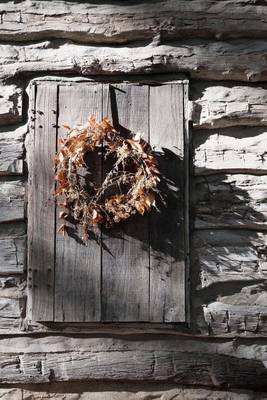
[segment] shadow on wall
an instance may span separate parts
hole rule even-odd
[[[258,175],[230,169],[228,174],[201,168],[201,175],[194,178],[195,184],[193,193],[195,225],[198,229],[194,232],[192,245],[191,270],[191,278],[192,320],[196,321],[194,329],[198,330],[198,325],[207,327],[202,307],[216,302],[220,303],[219,321],[222,326],[218,328],[223,335],[223,316],[225,312],[225,332],[231,329],[231,324],[235,324],[235,318],[231,313],[231,307],[246,307],[247,314],[253,315],[255,320],[260,309],[263,313],[267,313],[267,308],[263,306],[267,294],[264,273],[261,268],[266,262],[267,251],[266,244],[266,236],[262,230],[266,230],[267,215],[266,200],[266,175]],[[240,128],[236,129],[229,129],[231,138],[239,139],[245,137],[240,135]],[[197,140],[198,146],[204,144],[209,135],[201,135],[205,139],[201,144],[199,136]],[[250,136],[247,127],[245,131],[246,137],[253,136],[254,130]],[[262,134],[262,128],[257,129],[258,135]],[[216,319],[216,305],[214,311]]]
[[[161,176],[161,181],[158,188],[160,193],[157,197],[157,202],[158,212],[154,208],[149,215],[142,216],[138,215],[132,217],[126,222],[116,225],[109,229],[103,228],[101,237],[93,232],[91,234],[91,239],[98,243],[106,251],[113,257],[112,249],[109,248],[109,243],[111,238],[116,238],[122,242],[126,242],[131,237],[143,243],[144,251],[149,253],[149,247],[155,250],[157,259],[169,257],[175,262],[175,261],[184,259],[183,242],[184,240],[183,236],[184,210],[184,161],[169,149],[163,147],[160,152],[154,152],[156,158],[158,163]],[[121,125],[117,106],[116,91],[121,90],[110,85],[110,99],[112,119],[112,123],[115,129],[125,138],[131,137],[131,131],[125,126]],[[87,166],[91,180],[95,171],[90,170],[90,165],[101,165],[102,154],[90,153],[87,158]],[[81,239],[82,235],[78,227],[72,219],[72,226],[68,230],[69,235],[81,245],[87,245]],[[109,195],[120,193],[119,188],[115,188]],[[109,159],[105,163],[110,164]],[[121,242],[119,246],[124,246]],[[176,243],[182,243],[180,246]],[[95,161],[98,156],[99,160]]]

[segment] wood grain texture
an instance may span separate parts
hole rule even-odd
[[[189,73],[191,78],[201,79],[258,82],[267,80],[267,64],[262,56],[267,50],[267,40],[248,40],[244,39],[222,42],[207,40],[193,39],[156,45],[154,42],[145,46],[139,45],[130,47],[110,46],[101,46],[101,52],[98,46],[94,45],[77,44],[61,40],[49,41],[26,44],[15,44],[11,46],[7,44],[0,44],[0,79],[6,79],[28,73],[35,74],[49,73],[71,74],[87,76],[94,75],[106,75],[166,73]],[[263,112],[260,106],[258,112]]]
[[[100,320],[100,314],[101,256],[101,245],[92,239],[87,244],[81,240],[81,230],[76,230],[74,225],[70,224],[68,230],[69,234],[63,237],[59,234],[56,235],[56,256],[55,279],[55,321],[66,321],[70,322],[77,321],[96,321]],[[58,133],[59,137],[65,136],[67,132],[63,125],[66,124],[73,126],[80,124],[85,124],[89,115],[94,114],[98,121],[102,116],[102,84],[76,84],[59,86],[59,114],[58,119],[59,131]],[[91,155],[88,162],[90,170],[95,180],[99,183],[101,176],[101,156],[93,158]],[[58,219],[59,207],[57,207],[57,230],[64,221]]]
[[[11,318],[11,319],[20,317],[20,303],[18,299],[6,298],[0,298],[0,319],[5,318]]]
[[[194,156],[194,172],[198,175],[205,175],[220,172],[235,173],[242,172],[240,173],[267,174],[267,155],[266,151],[267,145],[267,132],[265,128],[249,127],[236,127],[234,128],[226,128],[210,130],[194,130],[193,138]]]
[[[267,175],[262,176],[239,174],[232,175],[226,174],[218,174],[204,177],[197,177],[194,181],[194,190],[193,194],[195,223],[195,228],[218,228],[229,227],[233,228],[266,229],[266,191]]]
[[[267,262],[266,255],[267,243],[266,234],[254,231],[244,230],[204,230],[202,231],[195,231],[193,237],[193,257],[192,270],[199,275],[199,286],[205,288],[211,285],[224,282],[231,285],[231,283],[248,281],[249,282],[260,282],[266,279],[267,269]]]
[[[236,339],[218,340],[211,338],[184,338],[171,335],[165,336],[154,336],[146,340],[139,336],[120,338],[113,336],[96,337],[81,335],[72,336],[62,335],[52,335],[48,337],[43,335],[38,336],[2,337],[0,341],[1,367],[1,383],[22,383],[26,384],[59,382],[76,381],[80,385],[82,381],[95,381],[99,384],[104,379],[110,381],[126,381],[133,380],[147,382],[169,381],[182,384],[186,382],[195,386],[199,386],[200,377],[202,385],[213,388],[234,387],[247,387],[259,388],[265,385],[266,363],[266,343],[261,340],[248,341]]]
[[[250,390],[234,389],[214,390],[214,388],[183,388],[171,383],[156,384],[145,382],[137,384],[131,383],[120,384],[120,391],[118,391],[118,385],[109,383],[101,383],[102,392],[99,392],[99,387],[97,382],[89,384],[72,383],[68,386],[65,385],[62,393],[57,392],[61,389],[62,384],[47,384],[35,389],[31,388],[27,390],[15,389],[1,389],[0,393],[3,393],[3,400],[22,400],[19,391],[23,392],[23,400],[43,400],[46,395],[48,400],[53,397],[56,400],[73,400],[73,395],[76,400],[126,400],[147,400],[149,397],[155,400],[168,400],[172,399],[179,400],[232,400],[266,400],[266,394],[262,392],[257,392]]]
[[[177,266],[176,257],[183,259],[184,234],[177,233],[183,226],[183,213],[184,201],[175,194],[183,188],[183,177],[179,180],[177,176],[170,176],[170,168],[163,172],[168,180],[170,196],[166,201],[171,204],[175,221],[170,237],[165,240],[168,245],[162,246],[162,237],[153,233],[157,223],[168,227],[165,233],[169,232],[169,215],[163,212],[160,218],[150,229],[151,248],[155,248],[153,270],[150,274],[149,226],[147,217],[137,217],[131,222],[113,230],[103,232],[101,246],[92,239],[86,246],[79,238],[80,232],[76,231],[74,225],[69,224],[67,237],[56,236],[56,263],[55,272],[44,257],[43,269],[51,269],[47,290],[52,298],[55,289],[55,302],[51,298],[48,304],[49,312],[33,319],[38,321],[74,322],[97,321],[150,321],[149,309],[152,298],[153,322],[180,322],[185,320],[185,290],[184,263],[180,261],[181,271],[174,270]],[[41,82],[37,84],[36,111],[34,147],[39,146],[39,150],[34,152],[35,156],[32,171],[39,160],[40,154],[55,151],[54,135],[48,138],[44,135],[37,139],[37,129],[47,131],[52,119],[54,127],[58,124],[58,135],[63,137],[66,133],[63,123],[72,126],[80,122],[85,123],[89,113],[95,114],[98,119],[107,114],[111,117],[114,125],[123,135],[132,132],[144,131],[145,139],[149,140],[149,127],[154,119],[157,123],[152,126],[154,144],[159,147],[166,146],[163,156],[168,158],[174,130],[176,136],[175,145],[177,155],[172,158],[172,169],[179,169],[183,163],[183,105],[184,97],[182,84],[165,85],[157,91],[152,87],[152,95],[159,100],[149,101],[149,86],[132,84],[71,83],[60,84],[58,94],[58,121],[55,116],[57,112],[49,103],[43,105],[43,111],[40,103],[49,97],[54,101],[57,97],[57,83]],[[46,168],[49,179],[45,175],[40,182],[35,175],[31,178],[30,209],[36,204],[49,204],[51,214],[53,209],[50,202],[42,199],[33,200],[35,185],[45,186],[50,197],[49,182],[53,175],[51,161],[48,156]],[[163,126],[157,127],[159,110],[164,108],[166,113],[171,108],[170,122],[162,137]],[[34,271],[33,305],[36,309],[35,296],[39,296],[39,302],[43,302],[42,287],[38,288],[35,277],[42,272]],[[38,236],[43,243],[52,243],[52,233],[54,228],[54,221],[50,225],[51,232],[44,232]],[[170,256],[164,285],[161,281],[162,275],[157,273],[168,255]],[[179,253],[168,254],[173,236],[181,242]],[[101,158],[91,168],[98,181],[101,176]],[[35,227],[33,222],[29,241],[33,249]],[[176,214],[176,208],[181,201],[181,213]],[[53,91],[51,96],[44,96],[43,91]],[[50,248],[51,263],[54,256],[54,248]],[[29,282],[31,287],[32,268],[30,267]],[[160,165],[166,169],[166,158]],[[57,219],[56,229],[63,223]],[[45,139],[48,150],[43,149]],[[32,265],[32,255],[30,251],[30,265]],[[165,142],[169,131],[169,142]],[[159,292],[162,298],[158,302]]]
[[[147,1],[142,3],[141,8],[138,1],[125,5],[122,1],[115,4],[92,4],[80,3],[74,4],[63,1],[57,1],[51,10],[49,1],[30,3],[21,0],[19,9],[9,0],[0,6],[1,17],[0,39],[8,41],[27,41],[43,39],[47,37],[62,38],[91,43],[127,43],[139,40],[151,40],[155,36],[161,34],[163,39],[185,38],[195,36],[225,40],[230,38],[251,37],[265,38],[267,29],[265,21],[266,17],[266,9],[263,3],[246,2],[241,5],[233,0],[217,2],[213,0],[197,0],[189,2],[183,1],[175,2],[170,0],[153,4]],[[249,20],[250,30],[246,29]]]
[[[252,334],[265,337],[267,332],[266,326],[267,318],[267,311],[266,306],[260,305],[251,306],[235,304],[229,304],[219,301],[212,302],[204,307],[204,314],[206,325],[202,330],[200,322],[199,323],[200,330],[202,333],[207,332],[212,335],[222,336],[233,335],[248,335]],[[266,295],[265,300],[266,302]]]
[[[26,255],[26,249],[25,224],[18,222],[19,223],[0,224],[0,274],[8,275],[9,274],[22,274],[24,271]],[[8,279],[7,277],[2,279]]]
[[[54,173],[53,162],[56,146],[57,85],[47,83],[36,86],[35,119],[34,131],[30,134],[34,135],[34,140],[31,154],[32,160],[32,169],[30,173],[28,216],[29,225],[28,223],[29,234],[28,273],[29,289],[31,290],[33,299],[32,318],[39,321],[53,320],[54,308],[54,247],[55,225],[55,202],[53,197],[54,183]]]
[[[7,180],[1,179],[0,182],[0,207],[1,211],[0,216],[0,223],[7,222],[15,221],[19,221],[24,219],[24,211],[25,205],[24,201],[25,195],[25,185],[23,181],[19,179],[11,179]]]
[[[184,215],[185,211],[184,182],[186,173],[184,162],[184,113],[183,106],[184,98],[183,85],[171,85],[151,86],[150,91],[150,143],[158,155],[159,168],[162,175],[161,191],[167,206],[161,205],[159,213],[153,213],[150,218],[150,300],[150,319],[154,322],[180,322],[185,321],[185,253],[184,249],[185,243],[185,232]]]
[[[148,221],[147,216],[134,216],[132,220],[121,224],[110,231],[106,231],[103,235],[102,276],[102,321],[145,321],[149,320],[149,262]],[[147,85],[142,86],[136,85],[118,84],[106,88],[104,100],[104,114],[106,114],[112,119],[114,127],[126,136],[128,131],[138,132],[142,132],[145,140],[148,140],[149,120],[149,89]],[[104,173],[105,171],[105,161],[104,163]]]
[[[233,356],[220,354],[209,354],[201,352],[192,352],[140,351],[136,350],[131,352],[127,351],[92,352],[46,353],[17,354],[1,353],[0,357],[1,373],[1,384],[12,383],[34,383],[59,382],[71,380],[81,381],[86,380],[102,380],[104,375],[106,381],[132,381],[143,380],[155,382],[164,381],[194,385],[199,385],[200,380],[203,386],[218,387],[229,387],[258,388],[265,389],[267,373],[266,369],[261,361],[253,359],[241,359]]]
[[[232,126],[266,126],[267,120],[267,89],[265,84],[249,85],[232,83],[215,84],[211,82],[200,83],[198,82],[191,85],[192,107],[192,120],[195,127],[203,129],[206,128],[222,128]],[[226,75],[224,79],[229,79]]]
[[[6,128],[0,130],[0,175],[22,175],[23,171],[23,164],[24,142],[25,136],[27,131],[27,127],[23,126],[15,130],[11,131],[6,131]]]
[[[0,274],[10,274],[14,273],[16,274],[20,274],[24,272],[25,261],[26,243],[26,239],[24,236],[22,237],[13,236],[15,237],[0,238]]]

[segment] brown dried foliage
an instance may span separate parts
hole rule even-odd
[[[150,211],[152,207],[156,207],[156,195],[160,178],[157,162],[148,143],[143,140],[138,133],[129,139],[125,139],[113,127],[108,119],[104,118],[100,123],[94,117],[90,115],[87,126],[71,128],[65,125],[69,132],[66,138],[61,138],[59,142],[60,148],[56,155],[55,160],[57,171],[55,178],[57,185],[55,196],[64,198],[59,204],[66,210],[60,212],[59,218],[66,219],[71,217],[83,227],[83,239],[89,239],[89,233],[97,225],[103,225],[110,228],[114,223],[118,223],[126,220],[137,213],[142,215],[146,212]],[[89,152],[93,152],[101,150],[105,161],[109,158],[115,159],[112,167],[107,173],[99,187],[90,179],[84,180],[84,173],[88,168],[85,159]],[[67,230],[65,224],[62,224],[58,231],[64,235]]]

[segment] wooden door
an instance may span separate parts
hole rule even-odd
[[[185,120],[184,113],[185,91],[183,81],[154,84],[83,82],[69,82],[39,81],[35,83],[34,102],[35,123],[31,133],[33,145],[31,155],[32,159],[29,183],[29,273],[33,301],[32,318],[38,321],[65,322],[113,322],[184,322],[186,318],[186,273],[185,250],[187,240],[185,227],[186,209],[186,188],[187,170],[185,160]],[[57,231],[60,223],[58,219],[59,207],[52,194],[55,187],[53,160],[57,147],[58,138],[67,134],[62,124],[75,125],[85,123],[89,114],[94,114],[98,120],[108,115],[117,130],[126,136],[130,132],[142,132],[144,137],[153,147],[157,157],[162,178],[160,185],[162,199],[158,202],[159,210],[143,216],[135,216],[130,220],[107,230],[102,229],[99,240],[90,240],[86,246],[75,232],[64,238]],[[95,180],[100,182],[107,167],[101,154],[95,154],[93,162]]]

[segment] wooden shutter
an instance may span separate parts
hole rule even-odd
[[[156,322],[184,322],[186,318],[186,280],[185,243],[187,242],[185,225],[186,213],[186,179],[184,112],[185,90],[183,82],[177,82],[153,85],[129,83],[112,84],[89,82],[72,82],[58,83],[51,81],[39,81],[35,84],[34,99],[34,120],[29,187],[29,267],[29,284],[32,295],[32,319],[39,321],[66,322],[114,321],[127,322],[133,321]],[[57,146],[57,139],[66,134],[63,124],[74,125],[78,123],[84,124],[89,114],[93,114],[99,119],[108,116],[117,130],[124,134],[130,131],[143,132],[144,137],[156,149],[162,177],[161,188],[167,206],[160,205],[160,212],[154,212],[143,217],[137,216],[130,221],[102,233],[100,242],[90,241],[86,247],[74,234],[68,237],[63,237],[57,232],[60,222],[58,216],[59,207],[54,200],[52,194],[54,187],[53,159]],[[107,168],[100,153],[93,158],[95,179],[100,182],[102,174]]]

